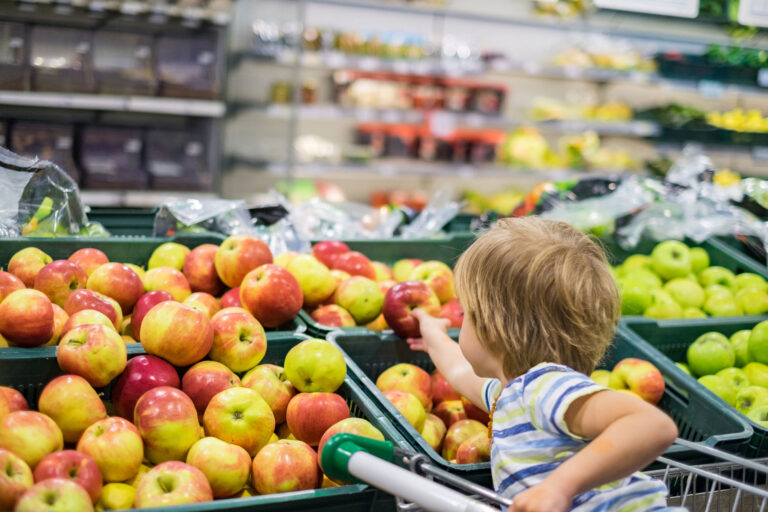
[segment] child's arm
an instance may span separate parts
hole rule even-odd
[[[420,322],[421,339],[409,339],[408,342],[412,350],[423,350],[427,352],[438,370],[458,393],[464,396],[477,406],[487,411],[483,398],[483,388],[487,380],[476,376],[469,362],[464,358],[458,344],[446,335],[447,320],[433,317],[420,309],[416,309],[413,313]]]
[[[655,407],[641,400],[619,392],[607,390],[595,393],[576,399],[568,408],[564,417],[566,425],[573,434],[592,440],[587,446],[561,465],[540,484],[520,493],[514,497],[514,504],[509,508],[509,512],[556,512],[568,510],[574,497],[591,489],[627,476],[645,467],[674,442],[678,434],[676,425],[668,416]]]

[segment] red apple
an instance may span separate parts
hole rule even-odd
[[[77,442],[77,450],[91,457],[97,465],[105,482],[121,482],[132,478],[137,474],[142,462],[144,453],[142,440],[136,427],[128,421],[119,417],[111,417],[100,420],[88,427]]]
[[[39,511],[62,512],[93,512],[94,508],[88,492],[81,486],[69,478],[50,478],[35,484],[25,491],[19,499],[16,505],[15,512],[30,512]]]
[[[77,327],[85,325],[102,325],[110,329],[115,330],[114,326],[111,320],[102,313],[95,310],[81,310],[70,316],[61,328],[61,335],[63,335]]]
[[[182,379],[182,389],[192,400],[198,413],[198,418],[202,421],[203,414],[211,399],[221,391],[234,387],[240,386],[240,380],[227,366],[215,361],[201,361],[192,366],[184,375]]]
[[[125,369],[113,387],[112,394],[112,399],[118,415],[129,420],[133,420],[135,404],[146,391],[160,386],[180,388],[180,380],[176,370],[167,362],[155,356],[149,355],[140,355],[130,359],[127,363]]]
[[[51,418],[41,413],[34,411],[14,411],[0,419],[0,448],[9,450],[21,458],[33,469],[46,455],[63,449],[63,438],[61,430]]]
[[[386,294],[382,311],[388,324],[398,336],[405,338],[413,338],[420,337],[420,331],[418,321],[411,312],[414,308],[420,308],[433,316],[438,316],[440,312],[440,304],[432,289],[422,282],[418,281],[404,281],[392,287]]]
[[[2,302],[8,295],[14,291],[24,289],[25,287],[24,283],[16,276],[8,272],[0,271],[0,302]]]
[[[322,474],[319,467],[317,454],[308,444],[295,440],[279,440],[266,446],[254,457],[252,466],[253,484],[258,493],[263,495],[268,494],[311,490],[319,487],[322,480]]]
[[[317,451],[319,460],[322,456],[322,451],[325,444],[332,436],[341,433],[347,433],[381,441],[386,441],[381,431],[374,426],[366,419],[350,417],[342,420],[333,425],[325,431],[318,445]]]
[[[156,305],[147,313],[142,322],[140,334],[140,340],[147,353],[160,356],[176,366],[186,366],[194,364],[204,358],[210,350],[213,343],[213,330],[209,318],[203,313],[178,302],[166,301]]]
[[[461,400],[446,400],[438,403],[432,411],[432,413],[440,418],[446,426],[450,427],[450,426],[459,421],[468,419],[468,417]]]
[[[196,409],[192,401],[185,393],[178,389],[165,386],[160,386],[149,390],[142,395],[136,403],[134,411],[134,422],[143,440],[146,459],[155,464],[171,460],[185,460],[188,450],[196,441],[202,437]]]
[[[411,274],[410,279],[421,281],[428,285],[434,292],[441,304],[446,302],[455,297],[454,284],[454,277],[451,268],[439,261],[432,260],[432,261],[423,262],[414,269]]]
[[[299,312],[303,304],[303,294],[298,282],[292,274],[283,268],[272,264],[267,264],[255,269],[243,278],[240,287],[240,300],[244,307],[265,327],[269,328],[278,327],[292,320]]]
[[[439,316],[450,321],[449,328],[461,328],[463,321],[464,314],[457,298],[454,297],[444,304],[442,305]]]
[[[61,338],[57,352],[57,360],[62,370],[82,377],[95,387],[104,387],[124,371],[127,360],[127,352],[125,344],[119,334],[114,330],[101,325],[84,325],[75,328],[68,332]]]
[[[251,471],[251,457],[242,447],[222,441],[213,437],[205,437],[194,444],[187,454],[186,462],[203,472],[211,486],[213,498],[226,498],[232,496],[241,491],[246,484]]]
[[[20,410],[27,410],[29,409],[27,401],[21,393],[15,389],[8,387],[4,386],[0,386],[0,394],[4,395],[6,399],[9,406],[9,412],[12,412]]]
[[[84,270],[78,265],[67,260],[56,260],[44,266],[37,274],[34,281],[34,288],[39,291],[45,294],[53,303],[63,307],[70,294],[75,290],[85,288],[88,277]]]
[[[412,394],[401,390],[391,389],[382,393],[413,427],[418,432],[422,432],[426,418],[426,413],[425,409],[417,397]]]
[[[34,471],[35,482],[40,482],[52,478],[68,478],[84,488],[94,503],[98,500],[101,493],[102,483],[102,475],[95,461],[87,455],[74,450],[65,450],[47,455],[39,462]]]
[[[70,316],[59,306],[55,304],[52,304],[54,315],[54,331],[52,337],[43,346],[56,346],[62,336],[64,327]]]
[[[131,331],[135,340],[140,341],[140,328],[144,318],[149,311],[157,304],[161,302],[174,300],[172,295],[166,291],[158,290],[146,293],[139,298],[134,307],[131,319]]]
[[[350,252],[349,248],[345,243],[338,241],[322,241],[315,244],[312,249],[314,257],[331,269],[334,261],[338,255]]]
[[[345,400],[339,395],[332,393],[299,393],[292,398],[288,405],[286,413],[286,421],[291,432],[297,439],[313,446],[317,446],[326,430],[338,422],[350,416],[349,408]]]
[[[432,383],[430,375],[424,370],[412,364],[406,363],[400,363],[389,368],[380,374],[376,381],[376,385],[381,391],[396,390],[404,391],[412,394],[418,398],[424,408],[428,411],[432,408]]]
[[[51,262],[52,258],[41,250],[34,247],[28,247],[19,251],[12,256],[8,264],[8,271],[22,281],[27,288],[32,288],[34,285],[34,280],[37,274],[43,267]]]
[[[349,312],[343,308],[335,304],[322,306],[313,311],[310,316],[316,322],[322,325],[333,327],[352,327],[356,325],[355,320]]]
[[[157,508],[175,505],[213,501],[213,496],[211,486],[203,473],[195,467],[185,463],[176,461],[168,461],[153,467],[137,484],[134,506],[138,508]]]
[[[236,287],[231,289],[224,294],[219,301],[221,308],[236,307],[242,307],[240,300],[240,287]]]
[[[267,341],[264,329],[258,321],[249,313],[241,308],[228,308],[218,312],[211,320],[214,332],[214,340],[209,355],[210,359],[220,362],[235,372],[247,371],[254,367],[263,359],[267,346]]]
[[[146,271],[144,278],[144,284],[146,292],[160,290],[166,291],[171,294],[176,301],[183,302],[191,293],[191,288],[184,274],[172,267],[157,267]]]
[[[295,389],[288,379],[283,368],[279,366],[270,364],[264,364],[255,367],[246,373],[243,377],[241,381],[242,386],[249,388],[259,393],[269,406],[273,413],[277,424],[285,423],[286,411],[291,398],[297,393]]]
[[[13,453],[4,449],[0,449],[0,468],[4,468],[0,473],[0,510],[13,510],[15,504],[23,493],[34,484],[33,475],[28,465],[19,457]]]
[[[220,246],[215,255],[215,268],[220,279],[228,286],[232,288],[240,286],[243,279],[249,272],[264,264],[271,264],[273,260],[271,251],[265,242],[248,235],[234,235],[227,238]]]
[[[461,395],[453,389],[444,376],[442,376],[436,368],[431,375],[431,386],[433,403],[435,405],[447,400],[461,400]]]
[[[203,292],[195,292],[190,295],[182,302],[183,304],[198,310],[206,314],[211,319],[221,308],[218,300],[210,294]]]
[[[338,270],[342,270],[348,273],[352,276],[361,276],[375,281],[376,273],[373,264],[366,256],[359,252],[354,251],[350,251],[339,255],[333,259],[332,268]]]
[[[184,261],[182,271],[188,281],[193,292],[204,292],[215,296],[221,293],[224,289],[224,285],[217,274],[215,266],[215,256],[218,250],[218,246],[211,244],[203,244],[193,249],[187,255]]]
[[[443,458],[449,461],[455,460],[459,446],[466,440],[480,433],[488,435],[488,426],[475,420],[468,419],[459,421],[450,426],[446,434],[443,446],[442,453]]]
[[[424,425],[420,433],[430,446],[438,453],[440,453],[443,441],[447,428],[444,422],[437,416],[431,413],[427,413],[425,419]]]
[[[126,265],[121,263],[106,263],[95,269],[87,279],[87,288],[94,291],[104,294],[116,300],[120,306],[124,315],[130,314],[135,304],[144,293],[144,284],[140,276],[132,269]]]
[[[488,413],[468,400],[466,397],[461,397],[461,399],[463,406],[468,418],[478,421],[484,424],[488,424],[490,418]]]
[[[65,303],[64,308],[67,314],[71,316],[78,311],[88,309],[92,309],[100,312],[106,315],[112,322],[116,330],[120,329],[123,317],[121,308],[114,300],[100,293],[90,290],[85,290],[81,289],[75,291],[70,295]]]
[[[109,262],[108,257],[100,250],[93,248],[84,248],[73,253],[68,259],[70,261],[77,264],[85,271],[89,277],[93,271],[100,266]]]
[[[54,314],[51,302],[44,294],[36,290],[24,289],[15,291],[6,297],[0,304],[0,333],[10,346],[31,347],[43,345],[52,337],[54,329]]]
[[[487,432],[480,432],[463,441],[459,446],[456,455],[456,464],[465,464],[486,462],[490,461],[491,439]]]
[[[204,425],[206,433],[229,443],[235,444],[245,449],[251,456],[255,456],[258,451],[267,444],[275,428],[274,417],[269,406],[259,394],[251,389],[242,387],[234,387],[220,392],[211,399],[204,413]]]
[[[87,428],[92,424],[107,417],[106,409],[98,394],[84,378],[76,375],[62,375],[50,381],[41,392],[38,404],[39,411],[54,420],[62,432],[64,441],[68,443],[76,443]]]

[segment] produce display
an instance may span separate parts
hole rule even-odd
[[[531,113],[531,118],[538,121],[557,120],[586,120],[609,121],[626,121],[632,119],[633,112],[630,106],[622,102],[610,102],[602,104],[574,104],[554,98],[542,98],[535,98]]]
[[[660,319],[683,318],[697,318],[765,314],[768,310],[768,283],[762,276],[752,273],[741,273],[737,275],[722,266],[710,266],[710,258],[705,249],[698,247],[690,248],[682,242],[671,240],[657,244],[650,255],[631,255],[620,265],[613,269],[620,290],[623,315],[640,315]]]
[[[596,383],[609,388],[629,393],[655,405],[661,400],[665,389],[665,383],[661,372],[650,362],[635,358],[626,358],[617,363],[612,370],[598,369],[592,372],[590,376]]]
[[[727,112],[711,112],[706,115],[707,122],[711,125],[733,131],[744,132],[763,133],[768,132],[768,117],[765,117],[759,110],[753,109],[744,112],[742,109],[738,108]]]

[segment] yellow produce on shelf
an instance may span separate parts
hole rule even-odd
[[[706,115],[707,122],[712,125],[721,128],[734,131],[758,133],[768,132],[768,118],[763,116],[761,112],[755,109],[744,112],[742,109],[738,108],[727,112],[711,112]]]

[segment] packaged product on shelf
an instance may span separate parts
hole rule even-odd
[[[94,47],[93,56],[98,92],[106,94],[154,95],[157,91],[158,83],[154,72],[153,61],[152,37],[148,35],[106,31],[98,31],[94,37]]]
[[[443,81],[445,86],[444,99],[445,109],[456,112],[463,112],[469,110],[471,104],[473,91],[472,82],[466,80],[447,78]]]
[[[213,184],[213,177],[208,162],[205,139],[201,136],[192,132],[165,130],[148,130],[146,137],[147,144],[146,153],[146,167],[151,176],[152,185],[153,189],[176,190],[209,190]]]
[[[160,82],[160,95],[174,97],[209,99],[216,99],[220,95],[222,64],[219,58],[220,54],[215,33],[198,33],[194,37],[162,36],[158,37],[156,44],[157,71]]]
[[[367,146],[371,148],[374,157],[380,157],[385,155],[387,139],[386,125],[383,123],[360,123],[357,127],[355,140],[356,144]]]
[[[95,92],[95,81],[93,72],[92,51],[92,35],[90,31],[70,28],[58,28],[36,25],[31,28],[31,41],[30,60],[33,69],[32,80],[33,89],[39,91],[89,93]]]
[[[506,87],[495,85],[477,83],[474,87],[471,104],[474,111],[484,114],[500,114],[506,94]]]
[[[503,142],[506,137],[506,133],[499,130],[480,130],[469,133],[466,138],[469,143],[469,162],[477,164],[495,162],[497,154],[497,149]]]
[[[413,158],[417,155],[418,133],[417,128],[413,126],[404,124],[396,124],[394,125],[389,125],[387,129],[387,136],[386,155],[390,157],[403,158]]]
[[[135,129],[98,126],[87,126],[82,129],[80,136],[80,161],[83,172],[83,182],[90,189],[147,189],[149,184],[149,177],[143,169],[141,156],[143,141],[143,134],[141,130]]]
[[[418,158],[427,161],[450,161],[453,157],[453,146],[456,137],[454,135],[438,136],[432,133],[428,127],[422,127],[420,130],[418,146]]]
[[[30,85],[30,73],[27,63],[26,55],[27,49],[27,38],[26,27],[21,23],[0,22],[0,89],[7,90],[27,90]]]
[[[80,173],[74,161],[73,154],[74,127],[70,125],[44,122],[24,121],[15,121],[11,128],[10,149],[20,155],[29,158],[36,158],[54,162],[59,166],[75,181],[79,181]]]

